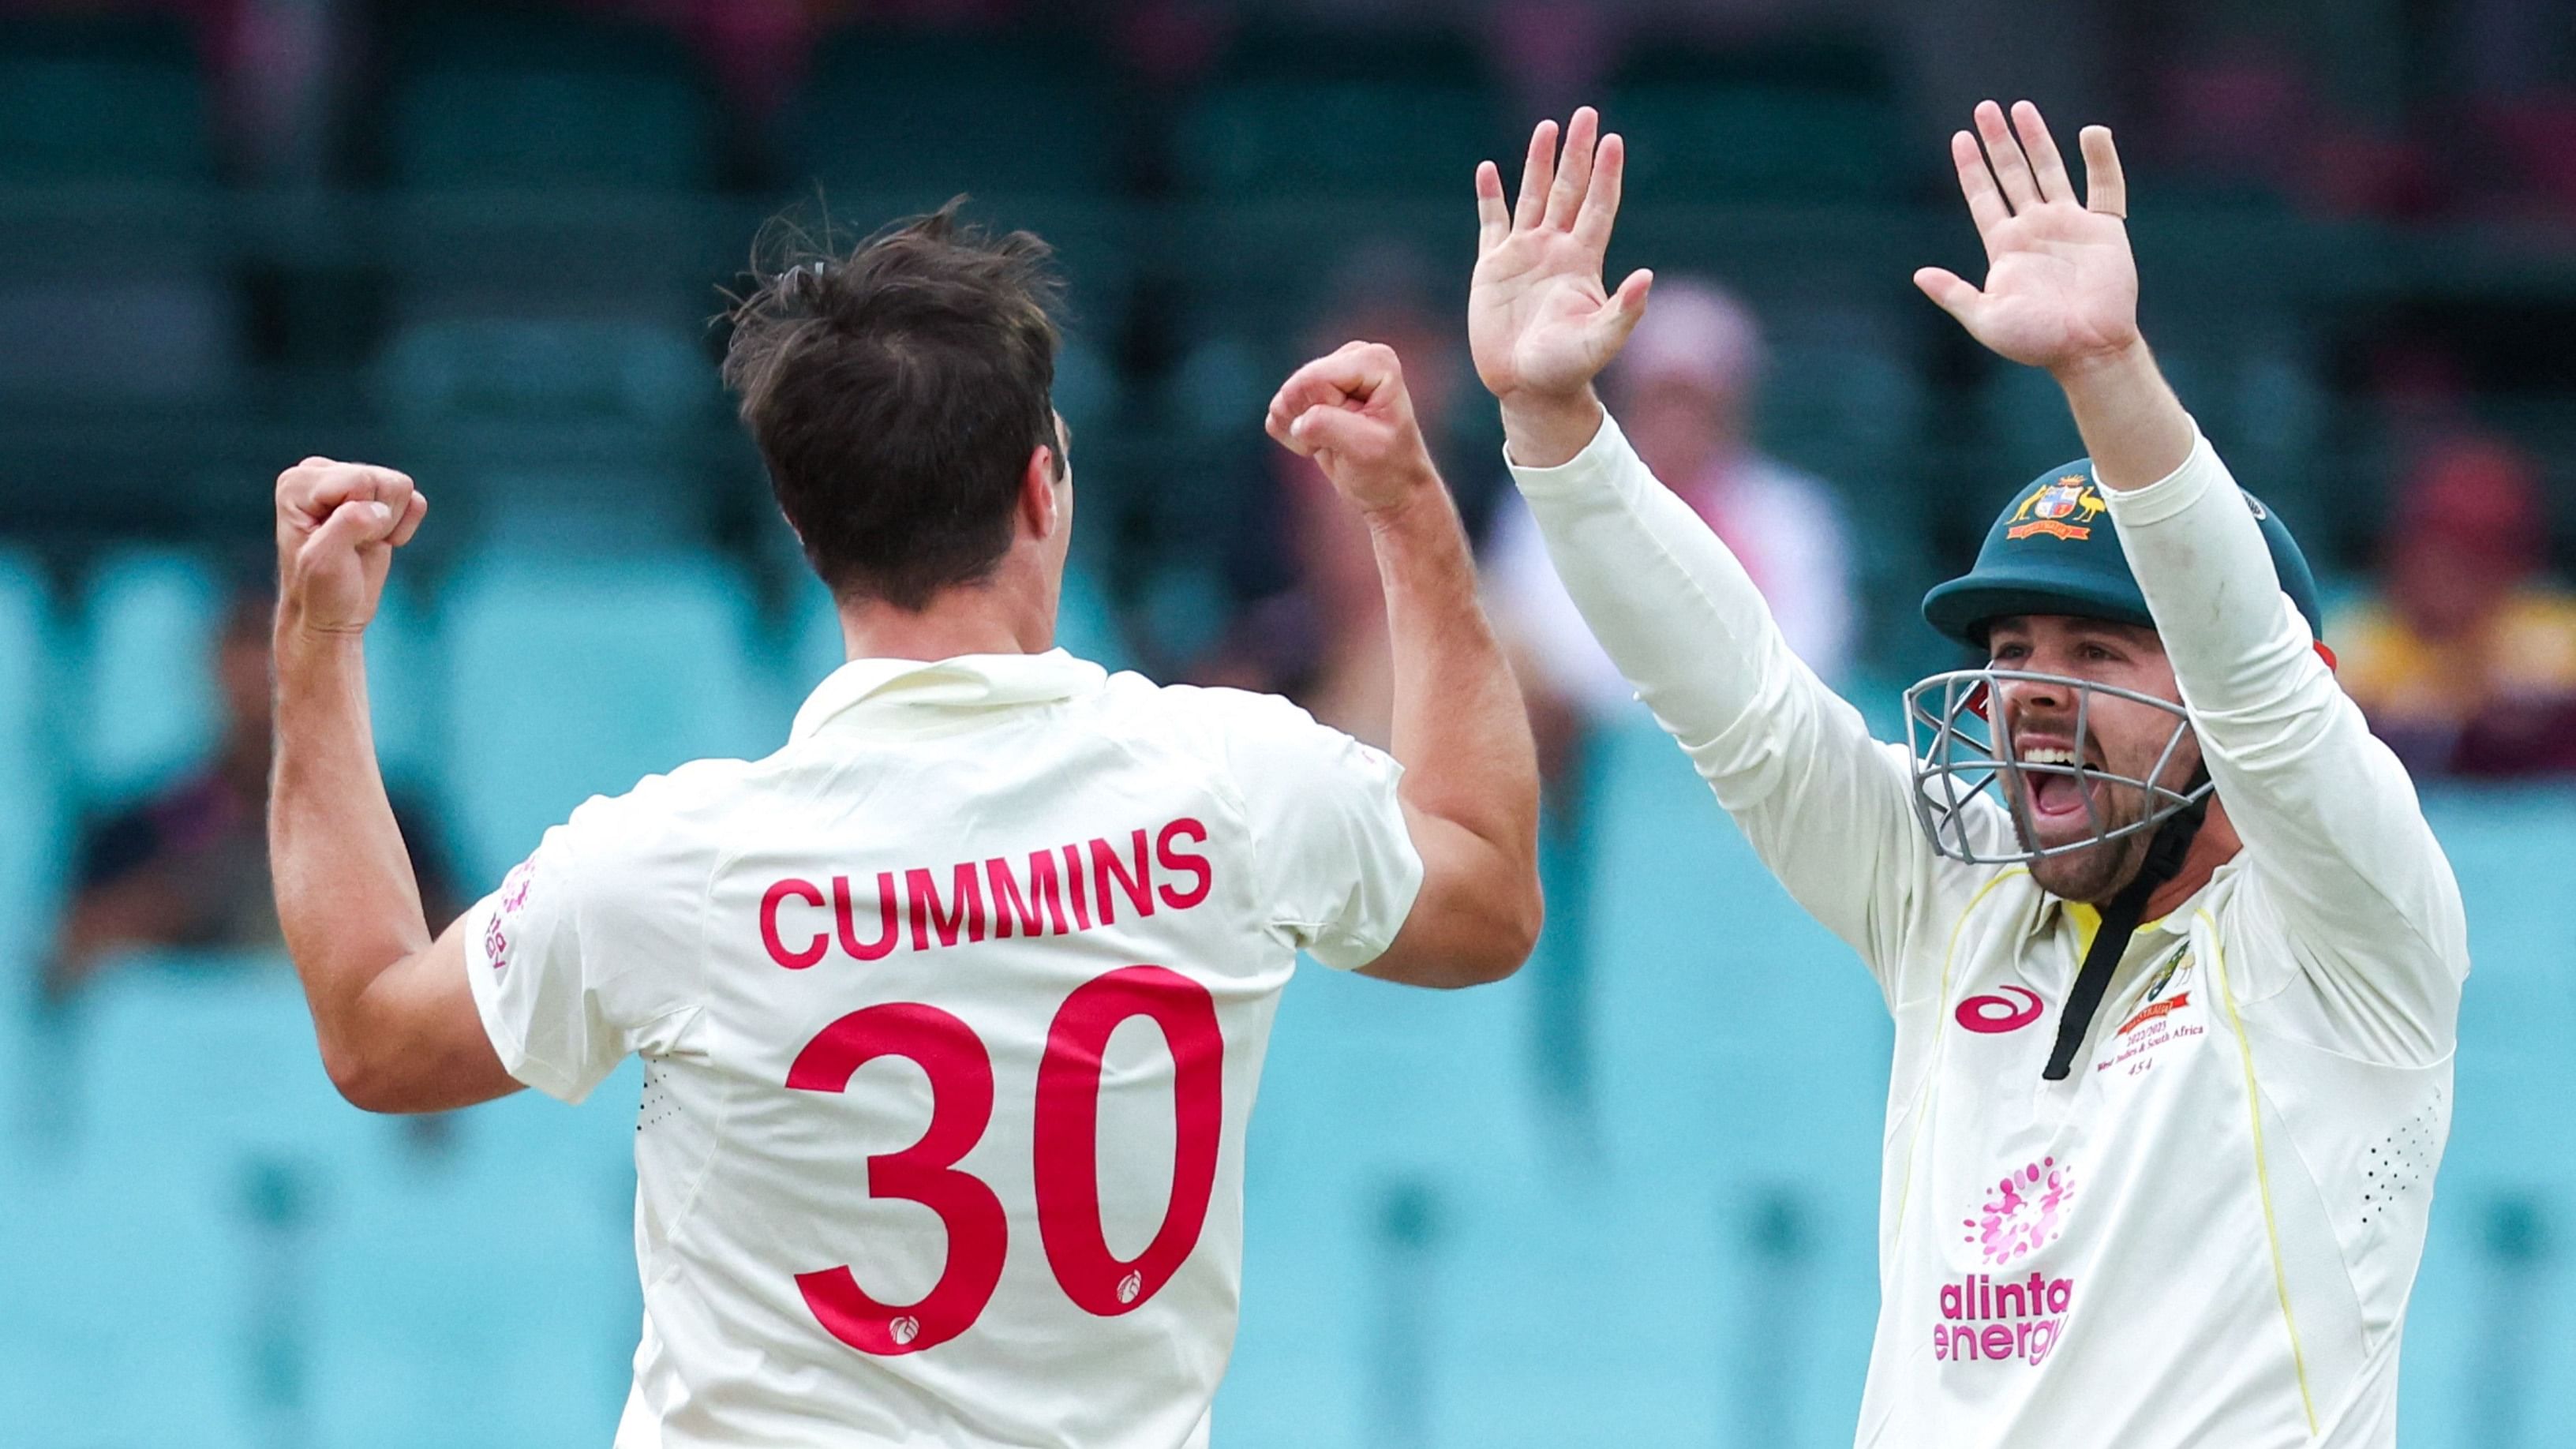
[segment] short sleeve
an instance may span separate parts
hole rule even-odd
[[[631,1052],[651,1053],[669,1044],[698,1009],[702,967],[699,933],[707,869],[657,818],[647,791],[590,801],[545,835],[536,850],[464,916],[467,968],[479,1015],[505,1069],[516,1079],[560,1099],[578,1103]]]
[[[1227,760],[1246,806],[1256,875],[1271,927],[1328,966],[1345,971],[1364,966],[1384,953],[1410,913],[1424,870],[1397,798],[1402,768],[1391,756],[1314,720],[1308,713],[1276,697],[1241,694],[1228,722]]]

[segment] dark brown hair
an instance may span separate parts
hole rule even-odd
[[[838,597],[869,597],[917,611],[943,589],[985,578],[1008,550],[1020,484],[1033,449],[1056,448],[1058,477],[1064,465],[1051,403],[1061,286],[1047,244],[1024,230],[997,237],[957,220],[962,196],[935,213],[894,222],[844,255],[799,228],[779,223],[765,233],[751,291],[734,302],[724,380],[739,396],[739,415],[760,449],[780,508],[798,533],[810,563]]]

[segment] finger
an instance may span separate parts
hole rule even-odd
[[[336,507],[351,500],[377,499],[401,508],[415,486],[410,476],[393,469],[363,464],[326,462],[316,465],[300,465],[280,477],[278,498],[281,506],[293,512],[308,528],[317,524]]]
[[[1389,383],[1401,377],[1400,363],[1392,348],[1376,342],[1354,341],[1297,369],[1280,391],[1280,405],[1291,419],[1313,406],[1368,402]]]
[[[1511,216],[1504,198],[1498,167],[1490,160],[1479,163],[1474,177],[1479,225],[1478,251],[1481,256],[1507,237],[1511,229]]]
[[[1386,430],[1386,423],[1343,408],[1325,406],[1311,409],[1299,416],[1291,426],[1291,435],[1300,451],[1308,454],[1328,450],[1347,454],[1371,451],[1381,444]]]
[[[408,544],[417,533],[428,509],[429,502],[426,495],[415,490],[411,496],[403,517],[394,530],[389,542],[398,547]]]
[[[2084,127],[2079,134],[2079,146],[2085,159],[2087,171],[2086,198],[2087,210],[2125,219],[2128,209],[2123,172],[2110,128],[2099,125]]]
[[[1544,213],[1545,199],[1554,177],[1557,124],[1552,120],[1541,120],[1534,129],[1524,164],[1524,170],[1513,222],[1514,230],[1527,230],[1537,225]]]
[[[1983,295],[1976,287],[1944,268],[1925,267],[1914,272],[1913,281],[1930,299],[1964,325],[1972,325],[1971,318],[1975,310],[1983,300]]]
[[[1602,346],[1604,358],[1616,353],[1644,315],[1653,279],[1651,270],[1639,269],[1628,276],[1597,315],[1594,322],[1596,341]]]
[[[1587,192],[1573,226],[1573,235],[1594,250],[1606,250],[1622,195],[1624,168],[1624,139],[1615,132],[1602,137],[1598,147],[1597,159]]]
[[[1594,170],[1598,114],[1591,106],[1577,107],[1567,127],[1562,160],[1547,202],[1544,225],[1555,230],[1570,230]]]
[[[2012,112],[2014,129],[2031,166],[2037,191],[2044,201],[2070,201],[2074,199],[2072,183],[2059,151],[2037,107],[2030,100],[2016,102]]]
[[[1960,185],[1981,238],[1989,235],[1994,228],[2010,218],[2011,212],[2000,193],[1977,140],[1970,132],[1963,130],[1953,134],[1951,147]]]
[[[1281,406],[1273,415],[1266,430],[1278,441],[1301,454],[1311,452],[1311,447],[1295,432],[1298,421],[1311,413],[1319,411],[1349,411],[1353,406],[1352,400],[1337,389],[1318,383],[1300,384],[1295,392],[1283,395]]]
[[[337,550],[355,550],[386,541],[399,523],[400,517],[391,506],[372,500],[357,500],[335,507],[315,530],[305,546],[306,554],[327,553]]]
[[[2002,110],[1994,101],[1979,102],[1974,113],[1975,124],[2001,192],[2015,214],[2037,205],[2039,198],[2027,159],[2012,134]]]

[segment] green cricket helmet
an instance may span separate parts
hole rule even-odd
[[[2090,458],[2055,468],[2024,486],[1993,524],[1970,572],[1933,588],[1922,601],[1923,616],[1938,632],[1982,648],[1986,626],[1996,619],[2016,615],[2056,614],[2108,620],[2153,628],[2154,623],[2111,520]],[[2282,587],[2319,639],[2323,633],[2314,577],[2299,547],[2277,515],[2248,492],[2245,498],[2259,524]]]
[[[2205,772],[2169,770],[2191,726],[2182,705],[2104,683],[1988,666],[1935,674],[1906,691],[1904,706],[1913,755],[1917,817],[1939,853],[1975,864],[2023,863],[2162,828],[2179,817],[2184,840],[2211,788]],[[1994,522],[1970,572],[1931,589],[1922,603],[1927,623],[1951,638],[1981,649],[1994,620],[2021,615],[2062,615],[2156,627],[2112,522],[2090,459],[2079,459],[2027,483]],[[2104,818],[2092,789],[2082,794],[2092,828],[2082,837],[2043,848],[2018,828],[2011,844],[1975,826],[1980,814],[2000,804],[2016,822],[2033,776],[2064,774],[2108,789],[2138,792],[2145,807],[2123,824]],[[2067,686],[2076,702],[2073,761],[2017,759],[2007,732],[1990,725],[1987,706],[2005,685],[2024,680]],[[2161,755],[2143,777],[2115,774],[2086,762],[2091,701],[2110,696],[2165,711],[2173,722]],[[2315,635],[2322,629],[2313,575],[2296,543],[2272,509],[2245,493],[2284,589]]]

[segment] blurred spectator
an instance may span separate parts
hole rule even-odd
[[[1678,277],[1659,281],[1648,311],[1611,374],[1612,409],[1645,463],[1724,539],[1761,589],[1793,649],[1828,682],[1839,679],[1849,663],[1855,611],[1844,529],[1830,487],[1761,453],[1752,443],[1752,406],[1762,365],[1762,341],[1754,317],[1740,301],[1711,283]],[[1585,729],[1632,706],[1633,691],[1596,643],[1554,574],[1529,513],[1514,495],[1497,508],[1485,558],[1489,606],[1519,666],[1546,768],[1558,775]]]
[[[1336,495],[1318,467],[1280,447],[1266,446],[1262,454],[1269,484],[1264,503],[1248,510],[1235,542],[1234,575],[1254,601],[1230,627],[1209,657],[1187,673],[1200,682],[1286,694],[1325,723],[1383,748],[1391,731],[1392,677],[1381,588],[1366,523]],[[1305,339],[1304,356],[1322,355],[1356,339],[1385,343],[1398,353],[1425,438],[1438,453],[1447,437],[1452,402],[1464,376],[1456,324],[1430,310],[1418,262],[1400,250],[1365,248],[1335,274],[1335,309]]]
[[[2318,121],[2306,74],[2291,58],[2258,44],[2239,42],[2181,58],[2162,76],[2154,132],[2174,184],[2206,193],[2279,196],[2307,177]]]
[[[158,948],[234,951],[276,948],[280,942],[269,875],[265,820],[271,743],[270,627],[273,599],[264,588],[237,595],[217,641],[216,675],[225,710],[224,732],[212,757],[202,768],[141,803],[91,826],[79,845],[72,898],[60,924],[47,978],[49,995],[64,996],[127,950]],[[424,906],[433,929],[443,928],[462,908],[415,809],[397,795],[395,816],[412,848]]]
[[[2385,541],[2382,595],[2358,607],[2335,633],[2340,679],[2379,733],[2417,774],[2496,777],[2576,770],[2576,596],[2539,576],[2548,530],[2534,465],[2523,452],[2498,439],[2469,437],[2429,449],[2404,487]]]

